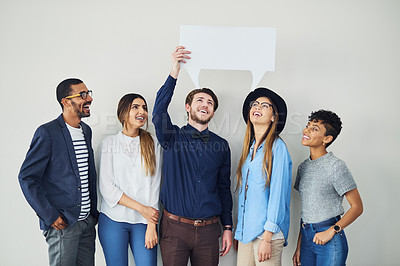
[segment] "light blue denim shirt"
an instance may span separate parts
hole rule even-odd
[[[252,241],[266,230],[275,233],[282,231],[285,238],[285,247],[287,243],[290,221],[290,203],[292,172],[292,162],[289,153],[285,144],[279,137],[273,145],[273,161],[270,185],[265,189],[265,181],[266,175],[263,174],[263,162],[264,154],[263,150],[264,142],[257,149],[254,159],[251,160],[255,142],[251,146],[248,156],[242,168],[242,185],[239,191],[238,212],[238,220],[235,234],[235,238],[243,243],[248,243]],[[248,184],[247,195],[245,188]]]

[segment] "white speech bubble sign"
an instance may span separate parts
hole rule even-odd
[[[201,69],[230,70],[246,70],[251,71],[253,78],[253,83],[251,89],[254,89],[259,83],[266,71],[275,71],[275,54],[276,32],[276,28],[254,27],[205,26],[180,25],[180,44],[192,52],[190,60],[186,60],[187,64],[182,64],[182,67],[186,69],[195,86],[199,87],[198,77]]]

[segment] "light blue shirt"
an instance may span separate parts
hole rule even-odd
[[[263,174],[263,162],[264,154],[263,149],[265,142],[260,145],[257,150],[253,160],[251,160],[255,142],[251,146],[248,156],[242,168],[242,185],[239,191],[238,214],[238,221],[235,234],[235,238],[243,243],[248,243],[252,241],[266,230],[275,233],[282,231],[285,238],[285,247],[287,243],[290,221],[290,201],[292,173],[292,162],[289,153],[285,144],[279,137],[273,145],[273,158],[272,171],[270,185],[265,189],[266,175]],[[245,188],[248,184],[247,195]]]

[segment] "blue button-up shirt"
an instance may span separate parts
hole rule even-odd
[[[231,183],[230,176],[230,149],[227,141],[207,129],[203,130],[200,134],[209,134],[209,142],[204,142],[199,138],[192,138],[192,133],[199,132],[193,127],[188,124],[181,128],[172,124],[170,117],[167,111],[168,106],[171,100],[176,83],[176,79],[169,76],[166,81],[157,94],[153,112],[153,122],[155,126],[157,138],[164,150],[163,159],[163,183],[161,191],[161,200],[166,210],[173,214],[190,218],[207,218],[219,215],[223,225],[232,225],[232,199],[230,187]]]
[[[253,160],[251,160],[254,148],[254,141],[251,147],[247,158],[242,168],[242,185],[240,189],[238,207],[238,222],[234,238],[244,243],[248,243],[252,241],[266,230],[276,234],[281,230],[286,240],[285,246],[287,243],[290,221],[290,201],[292,173],[292,162],[284,141],[279,138],[275,141],[273,148],[273,155],[272,172],[270,180],[270,185],[265,189],[265,181],[266,175],[263,175],[263,162],[264,154],[263,149],[265,141],[258,147]],[[245,188],[248,184],[247,195]]]

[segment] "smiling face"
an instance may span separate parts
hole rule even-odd
[[[265,125],[269,126],[271,122],[273,122],[275,118],[272,103],[269,98],[265,97],[260,97],[253,101],[250,108],[249,118],[250,120],[253,125]]]
[[[72,110],[80,119],[85,117],[89,117],[90,115],[90,106],[93,100],[93,98],[88,94],[86,99],[82,99],[80,96],[64,100],[70,101],[71,105],[70,104],[69,108],[72,108]],[[81,83],[76,85],[71,85],[71,91],[70,95],[74,95],[84,91],[89,91],[84,83]]]
[[[189,115],[189,122],[193,121],[194,122],[199,124],[206,125],[211,120],[214,115],[214,103],[213,99],[209,94],[200,92],[194,95],[192,102],[189,106],[188,102],[185,106],[185,108]]]
[[[129,113],[128,111],[127,117],[124,123],[124,127],[129,128],[136,129],[142,127],[146,122],[148,117],[147,106],[143,99],[139,98],[135,98],[132,102],[130,108]]]
[[[322,121],[315,122],[317,121],[309,121],[303,131],[303,136],[301,141],[302,145],[315,148],[318,147],[324,146],[333,140],[333,138],[331,135],[325,136],[326,132],[326,127],[320,122]]]

